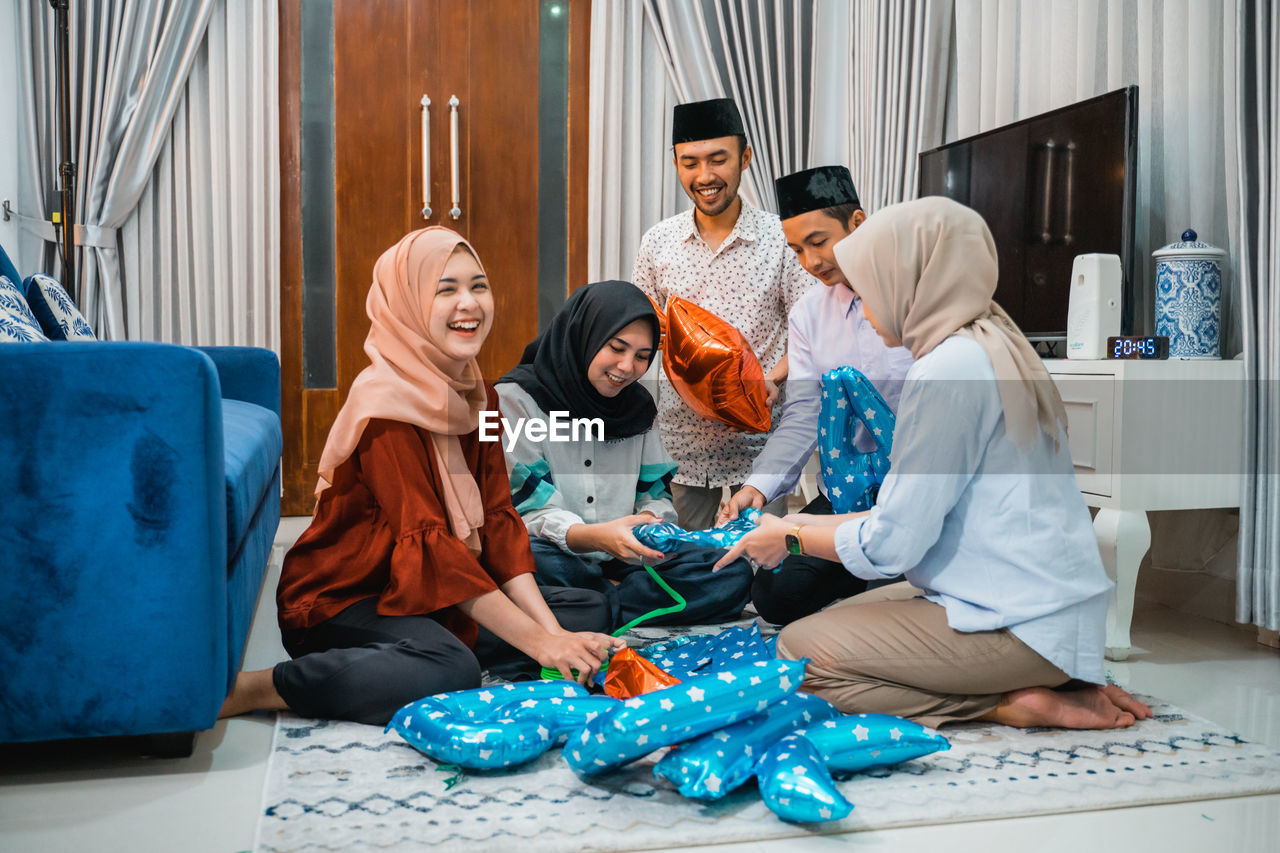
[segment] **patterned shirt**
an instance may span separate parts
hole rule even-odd
[[[668,296],[675,295],[694,303],[734,325],[749,342],[766,376],[786,354],[787,316],[800,297],[819,283],[803,269],[787,244],[777,216],[743,202],[736,225],[714,252],[698,233],[692,209],[663,220],[643,235],[631,280],[665,311]],[[679,466],[674,481],[688,486],[732,486],[745,480],[770,434],[741,434],[723,424],[705,420],[692,411],[679,396],[663,372],[659,373],[658,418],[663,443]],[[775,405],[772,422],[777,423],[782,409]]]

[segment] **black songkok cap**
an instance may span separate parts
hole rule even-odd
[[[746,136],[740,113],[732,98],[718,98],[678,105],[674,108],[672,138],[672,145],[688,142],[740,135]]]
[[[861,206],[849,170],[843,166],[822,166],[793,173],[776,179],[775,184],[779,218],[784,220],[808,212],[843,205]]]

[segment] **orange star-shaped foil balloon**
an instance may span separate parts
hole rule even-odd
[[[771,413],[767,405],[763,371],[749,343],[738,329],[713,313],[673,295],[667,303],[666,338],[663,351],[663,367],[673,386],[685,402],[701,417],[720,422],[747,432],[768,432],[771,426]]]

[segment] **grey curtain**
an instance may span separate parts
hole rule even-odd
[[[699,0],[690,3],[671,0],[645,0],[645,10],[680,102],[732,96],[741,111],[755,159],[743,178],[742,193],[750,203],[768,210],[775,210],[773,179],[808,166],[811,138],[815,16],[813,0]]]
[[[916,196],[918,153],[943,143],[945,100],[953,10],[951,0],[903,0],[888,4],[870,0],[860,0],[849,7],[852,60],[848,86],[851,96],[851,173],[863,205],[869,212]]]
[[[100,338],[116,339],[126,336],[118,230],[135,206],[150,177],[204,34],[215,0],[97,0],[71,4],[72,106],[78,173],[76,182],[81,309]],[[53,24],[45,0],[23,0],[20,25],[30,36],[24,43],[23,63],[33,77],[26,91],[27,151],[35,172],[26,189],[34,195],[25,199],[28,209],[44,209],[43,196],[53,181],[55,158],[51,124],[54,108]]]
[[[1246,485],[1241,505],[1236,618],[1272,631],[1280,629],[1280,396],[1277,392],[1280,375],[1280,215],[1280,15],[1269,0],[1239,0],[1236,32],[1239,69],[1238,148],[1241,206],[1240,295],[1247,383],[1245,423]]]

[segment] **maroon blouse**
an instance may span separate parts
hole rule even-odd
[[[377,419],[369,421],[353,454],[335,470],[333,484],[321,494],[312,523],[286,555],[277,592],[279,624],[285,630],[313,627],[331,618],[358,600],[378,596],[378,614],[396,616],[431,614],[470,647],[474,645],[478,625],[453,606],[496,589],[518,575],[535,571],[526,527],[511,503],[508,477],[501,442],[479,442],[477,431],[458,437],[466,465],[475,475],[484,508],[484,525],[479,529],[482,551],[477,557],[450,531],[439,488],[441,477],[428,432],[403,422]],[[489,408],[497,410],[497,395],[489,387]]]

